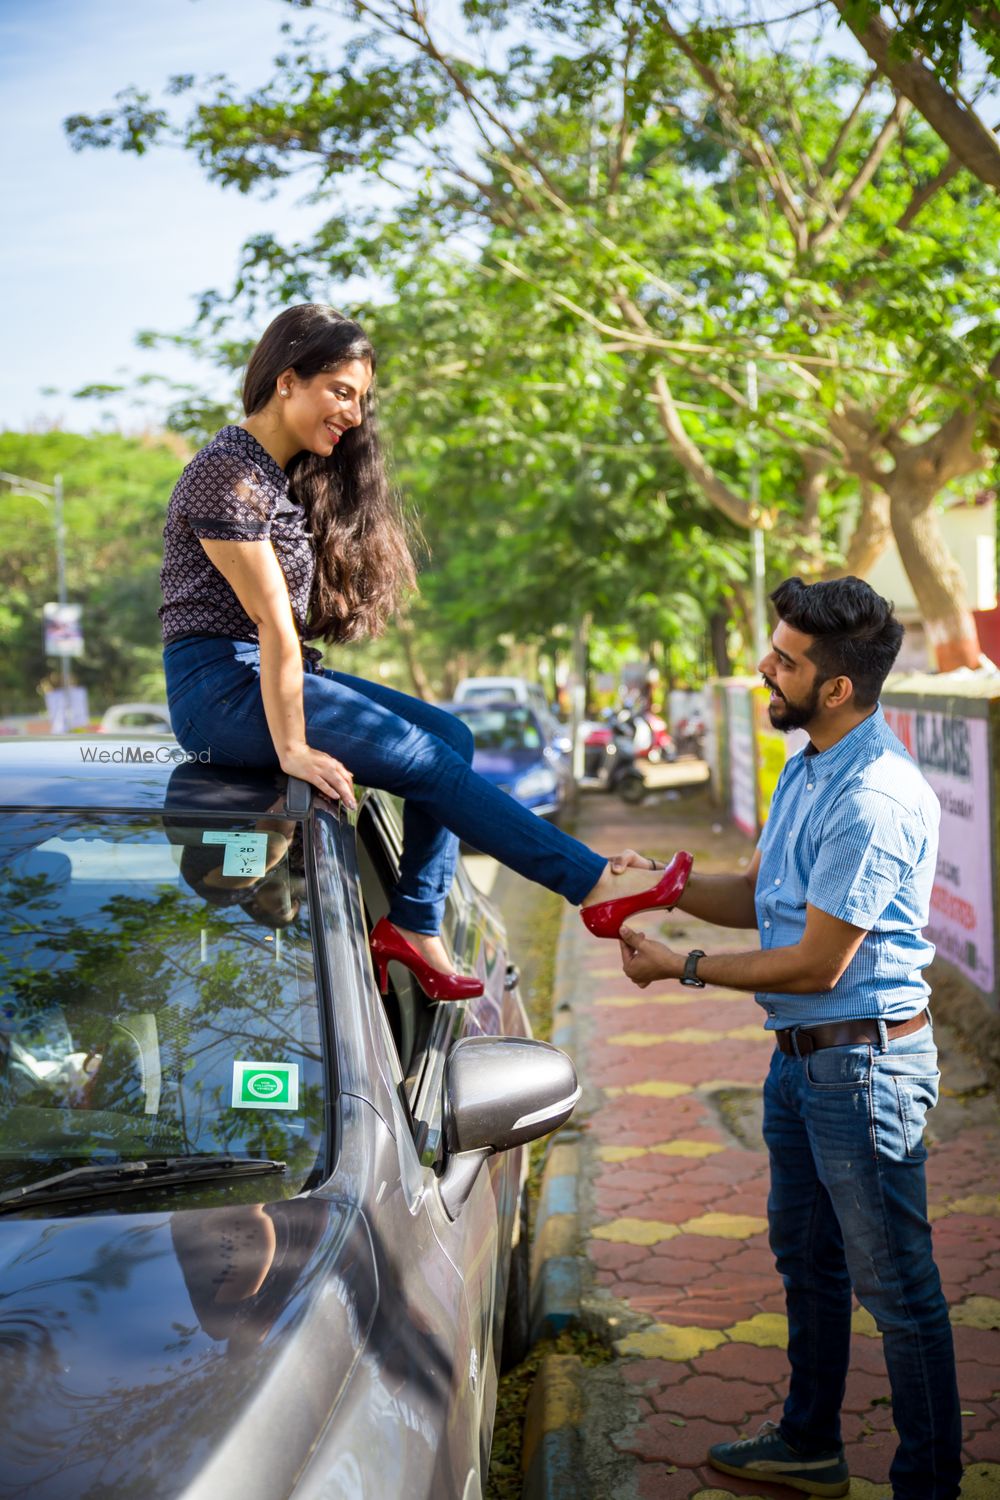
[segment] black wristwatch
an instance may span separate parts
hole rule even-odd
[[[703,950],[692,950],[687,955],[682,976],[680,978],[680,983],[685,986],[702,988],[706,987],[704,981],[697,977],[696,973],[698,960],[706,955]]]

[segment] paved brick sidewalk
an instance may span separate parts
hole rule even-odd
[[[771,1051],[753,998],[722,990],[691,991],[672,983],[639,992],[622,977],[614,945],[597,946],[573,913],[567,913],[561,943],[556,999],[572,1009],[575,1052],[585,1094],[579,1114],[580,1227],[584,1318],[614,1340],[615,1360],[587,1371],[555,1361],[540,1423],[549,1429],[572,1420],[584,1480],[548,1482],[548,1495],[626,1500],[725,1500],[731,1496],[789,1497],[792,1490],[719,1476],[704,1461],[709,1443],[753,1431],[764,1418],[778,1416],[786,1378],[784,1303],[766,1238],[767,1159],[760,1136],[760,1089]],[[944,1100],[931,1116],[929,1178],[937,1257],[952,1307],[966,1434],[965,1500],[1000,1500],[1000,1122],[992,1090],[940,1030]],[[725,828],[701,791],[634,810],[609,797],[586,797],[577,829],[582,839],[607,852],[630,845],[665,858],[677,847],[691,848],[701,869],[730,869],[753,853],[749,842]],[[888,1500],[887,1470],[895,1443],[880,1339],[869,1316],[857,1307],[844,1423],[854,1500]],[[723,933],[679,913],[642,922],[677,947],[742,948],[753,934]]]

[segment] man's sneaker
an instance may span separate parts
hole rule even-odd
[[[827,1497],[842,1497],[848,1494],[850,1482],[848,1469],[842,1447],[817,1457],[804,1458],[788,1445],[781,1436],[777,1424],[765,1420],[755,1436],[730,1443],[714,1444],[709,1451],[709,1461],[713,1467],[726,1474],[756,1478],[791,1487],[809,1494]]]

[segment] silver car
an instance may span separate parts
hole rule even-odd
[[[69,738],[0,744],[0,1495],[47,1500],[280,1500],[475,1500],[487,1472],[499,1363],[524,1353],[527,1326],[526,1143],[566,1121],[580,1092],[568,1057],[530,1037],[500,919],[459,870],[444,933],[456,961],[483,977],[485,994],[469,1004],[432,1005],[400,967],[384,1000],[374,982],[366,931],[385,912],[400,853],[398,806],[369,792],[353,816],[278,773],[224,771],[200,764],[171,744]]]

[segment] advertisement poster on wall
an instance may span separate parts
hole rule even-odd
[[[757,832],[756,787],[752,702],[750,689],[744,684],[733,684],[726,687],[727,719],[729,749],[730,813],[737,827],[749,837],[755,837]]]
[[[772,726],[768,712],[769,691],[762,685],[752,689],[754,729],[756,744],[756,800],[758,824],[762,828],[766,822],[771,802],[780,774],[789,757],[808,743],[809,737],[805,730],[798,729],[783,733]]]
[[[940,954],[989,995],[995,985],[995,895],[992,887],[990,777],[987,721],[938,711],[903,708],[883,704],[887,722],[916,761],[941,803],[939,854],[927,932]]]

